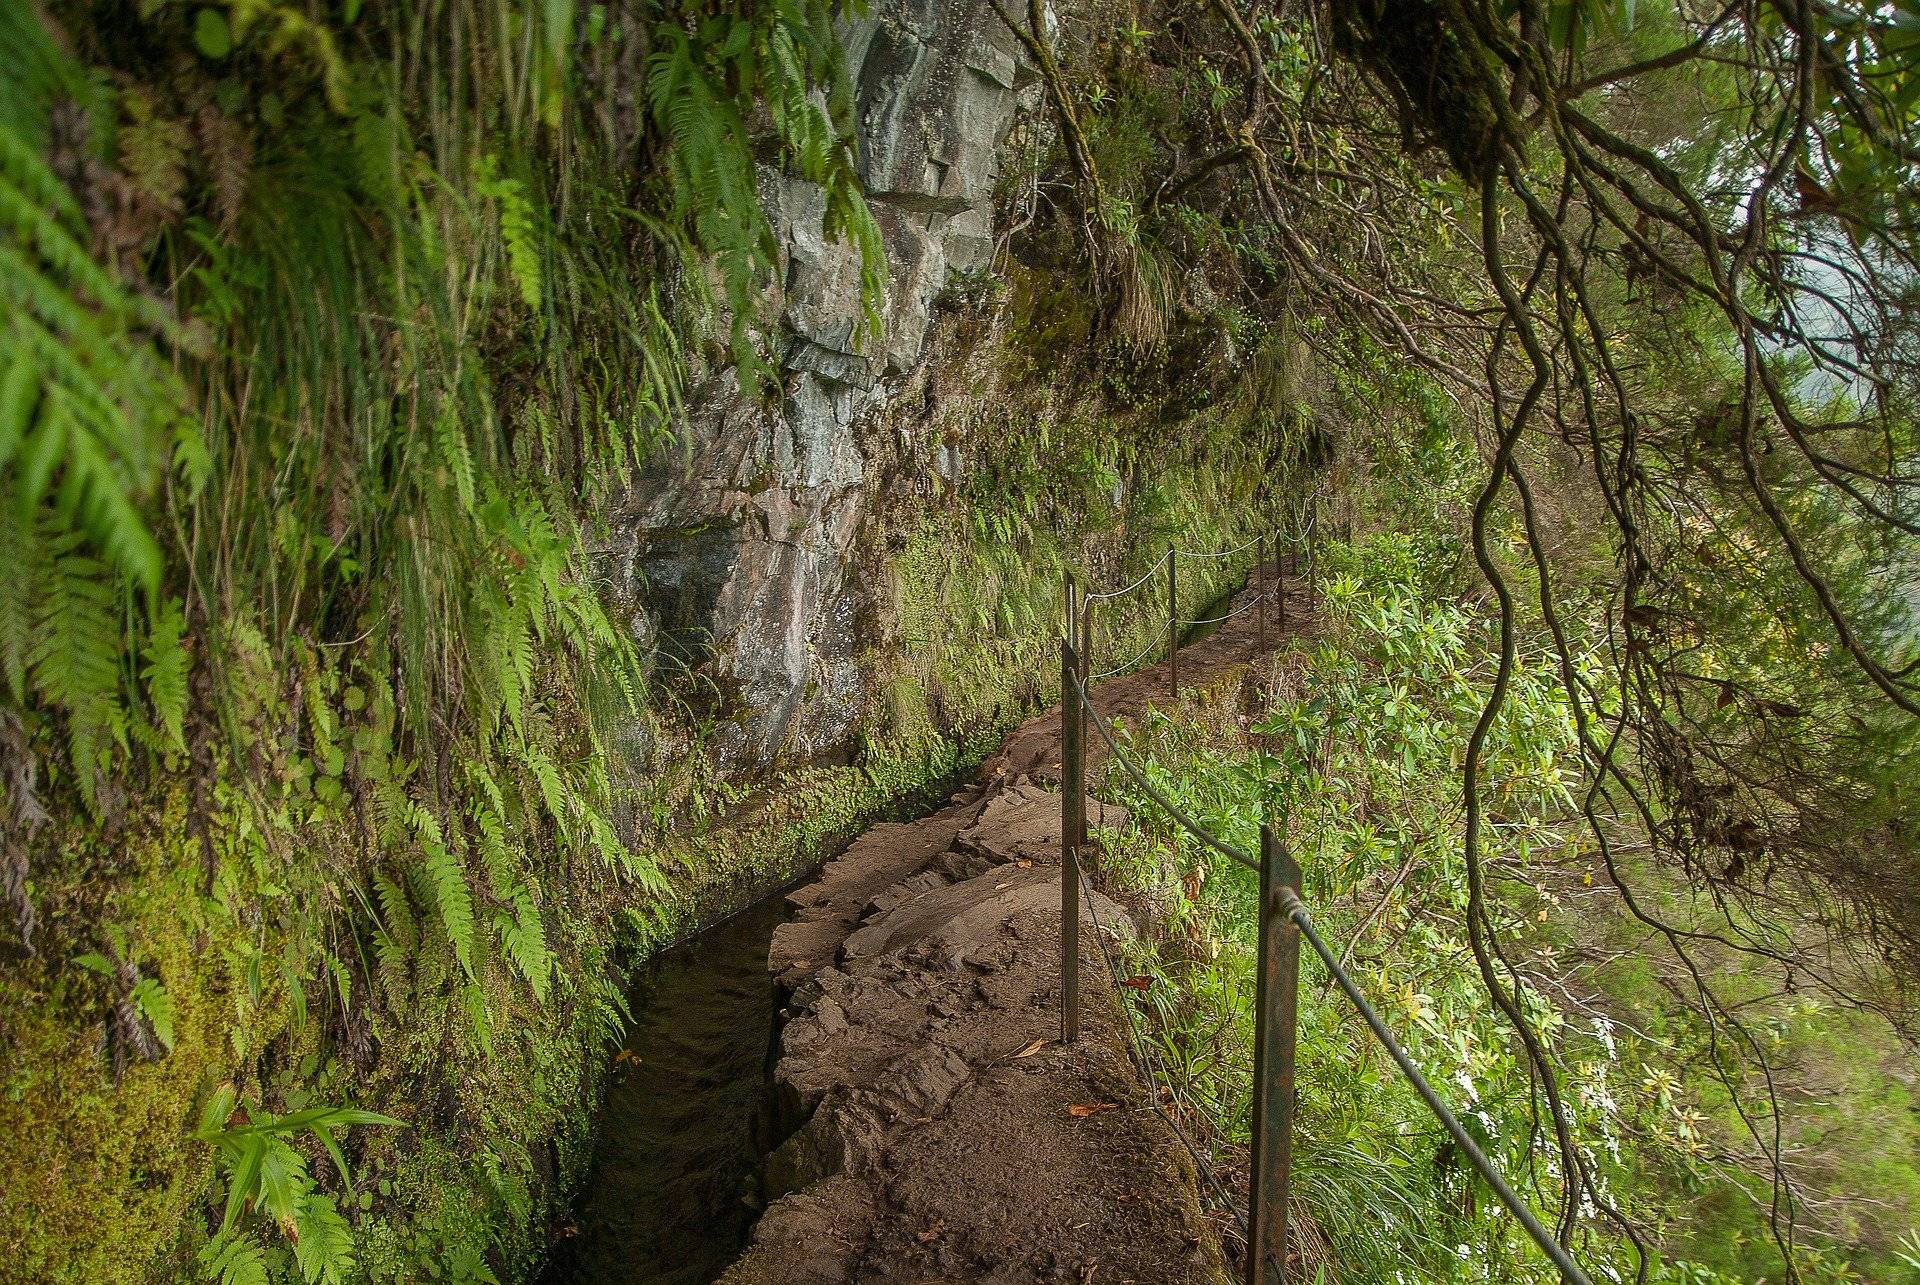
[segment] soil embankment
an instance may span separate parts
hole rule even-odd
[[[1104,898],[1082,908],[1082,1040],[1059,1045],[1059,712],[1057,708],[1016,729],[975,782],[930,817],[872,828],[788,899],[795,916],[775,929],[768,967],[793,992],[775,1073],[783,1114],[796,1131],[767,1161],[769,1206],[727,1285],[933,1281],[1218,1282],[1228,1274],[1199,1198],[1192,1162],[1171,1129],[1150,1109],[1128,1053],[1121,1002],[1107,977],[1091,911],[1109,931],[1127,931],[1125,912]],[[1208,683],[1254,658],[1257,618],[1246,612],[1180,653],[1181,682]],[[1165,664],[1098,684],[1093,702],[1107,718],[1135,716],[1169,697]],[[1119,810],[1089,799],[1089,825],[1117,823]],[[1098,735],[1088,738],[1091,763],[1106,756]]]

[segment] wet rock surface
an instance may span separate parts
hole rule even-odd
[[[855,429],[922,359],[936,296],[954,279],[986,268],[994,247],[993,191],[1002,144],[1029,87],[1013,38],[984,0],[878,0],[869,15],[841,27],[855,93],[860,167],[888,260],[882,338],[856,344],[861,308],[859,252],[824,233],[825,196],[817,185],[767,169],[760,194],[780,247],[771,312],[779,321],[771,358],[781,391],[777,406],[743,392],[731,367],[714,371],[692,389],[676,446],[635,483],[616,516],[609,554],[651,632],[656,626],[669,654],[708,673],[728,712],[713,741],[724,765],[752,770],[782,758],[804,761],[830,752],[854,731],[867,707],[869,680],[853,647],[859,590],[850,574],[861,517],[885,480],[872,476]]]
[[[775,1074],[781,1120],[791,1134],[766,1162],[767,1207],[747,1253],[723,1279],[731,1285],[806,1285],[811,1282],[1215,1282],[1227,1271],[1202,1208],[1190,1159],[1171,1130],[1150,1108],[1127,1051],[1123,1014],[1095,933],[1130,930],[1124,910],[1097,893],[1081,907],[1082,1040],[1071,1047],[1059,1044],[1059,796],[1051,782],[1059,761],[1057,709],[1016,730],[976,783],[920,822],[875,826],[788,898],[794,917],[774,931],[768,969],[792,991]],[[1249,617],[1182,652],[1183,681],[1210,682],[1252,658],[1255,626]],[[1109,717],[1166,702],[1166,670],[1158,667],[1099,686],[1094,703]],[[1090,823],[1119,826],[1124,810],[1089,799]]]

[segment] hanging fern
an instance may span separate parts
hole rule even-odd
[[[265,1256],[261,1245],[249,1235],[229,1234],[210,1241],[197,1257],[207,1280],[217,1285],[268,1285],[269,1279]]]
[[[144,664],[142,675],[155,719],[172,748],[184,753],[186,749],[184,726],[188,694],[188,657],[183,644],[184,620],[178,599],[168,599],[154,620],[149,640],[143,652]]]
[[[352,1230],[330,1196],[309,1190],[297,1200],[293,1219],[295,1256],[302,1275],[310,1285],[341,1285],[353,1272],[355,1265]]]
[[[539,240],[533,204],[525,197],[522,182],[498,175],[498,157],[488,153],[476,163],[475,183],[478,193],[498,204],[500,232],[506,247],[513,278],[527,307],[537,313],[541,307],[542,279]]]
[[[85,538],[77,532],[60,532],[50,518],[40,539],[43,561],[35,559],[36,610],[26,662],[34,691],[42,700],[65,712],[70,756],[79,790],[89,809],[97,807],[96,787],[104,755],[124,727],[121,703],[121,636],[117,596],[111,576],[101,563],[87,555]]]
[[[422,829],[419,839],[424,858],[424,873],[433,893],[440,922],[460,966],[470,980],[475,978],[474,952],[475,938],[473,902],[462,863],[437,835]],[[424,810],[417,810],[420,816],[425,816]]]
[[[579,112],[598,90],[566,3],[516,8],[511,38],[461,8],[351,6],[353,74],[324,14],[271,0],[220,0],[208,6],[57,6],[70,29],[51,39],[45,6],[0,6],[0,527],[0,714],[18,727],[58,823],[85,832],[112,800],[183,799],[206,898],[185,894],[231,972],[234,1019],[216,1053],[251,1071],[301,1032],[303,1006],[348,1029],[340,1047],[382,1062],[377,1084],[420,1062],[463,1013],[481,1047],[528,1013],[616,1032],[624,1004],[594,941],[557,916],[552,895],[563,868],[648,901],[667,890],[661,870],[622,840],[606,745],[648,702],[646,659],[600,589],[584,518],[670,442],[682,395],[681,327],[716,266],[741,367],[752,377],[759,293],[777,256],[744,104],[767,102],[777,164],[825,189],[828,232],[859,244],[868,333],[882,293],[880,243],[854,174],[851,95],[826,3],[786,0],[734,14],[647,11],[623,37],[657,51],[643,112],[658,140],[659,184],[634,182],[632,145]],[[272,1273],[335,1282],[354,1271],[351,1229],[307,1169],[309,1133],[337,1155],[325,1116],[250,1114],[236,1129],[231,1091],[200,1136],[214,1147],[227,1204],[198,1265],[219,1285],[251,1285]],[[163,1046],[176,1032],[169,990],[146,978],[114,990],[127,1027]],[[457,39],[477,77],[448,77],[427,53]]]
[[[380,922],[375,938],[378,971],[388,1005],[397,1010],[403,1005],[411,987],[411,964],[418,945],[417,928],[411,905],[404,888],[382,872],[373,878],[380,909]]]
[[[739,104],[758,98],[767,102],[782,163],[825,190],[827,236],[851,236],[860,253],[863,311],[861,337],[878,332],[885,285],[884,249],[855,170],[851,87],[832,28],[833,7],[818,0],[753,7],[749,12],[712,14],[686,27],[670,20],[658,26],[648,66],[647,98],[656,126],[668,142],[667,162],[673,219],[692,228],[694,244],[714,259],[722,274],[735,363],[749,379],[766,373],[752,345],[759,291],[774,265],[777,251],[772,227],[759,200],[755,149]],[[825,111],[813,100],[814,88],[825,87]]]
[[[185,400],[179,384],[140,330],[174,335],[173,323],[150,300],[129,293],[87,252],[85,221],[73,197],[17,132],[0,127],[0,296],[0,483],[9,482],[16,517],[8,530],[16,607],[0,640],[10,688],[57,711],[65,718],[76,783],[91,808],[102,754],[123,736],[127,693],[119,658],[125,645],[117,587],[124,582],[151,592],[162,577],[162,556],[138,507],[138,496],[150,485]]]
[[[504,799],[484,765],[470,762],[466,766],[467,774],[481,792],[470,809],[478,843],[493,895],[503,903],[492,910],[491,917],[505,956],[528,983],[538,1001],[545,1003],[555,962],[546,940],[545,925],[535,898],[520,877],[518,855],[512,849],[504,814]]]
[[[516,969],[529,984],[537,1001],[544,1003],[547,997],[554,961],[546,939],[545,927],[538,906],[524,888],[517,891],[512,901],[512,914],[496,911],[496,926],[504,949]]]

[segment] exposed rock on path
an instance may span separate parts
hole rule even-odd
[[[1149,1106],[1129,1058],[1120,1003],[1107,979],[1090,912],[1111,930],[1126,930],[1125,912],[1104,897],[1082,907],[1082,1041],[1069,1048],[1058,1044],[1059,996],[1058,708],[1016,729],[971,787],[919,822],[875,826],[789,898],[795,917],[775,931],[768,966],[793,993],[776,1073],[784,1118],[797,1129],[768,1161],[769,1204],[748,1251],[724,1279],[731,1285],[808,1285],[813,1282],[1223,1282],[1225,1266],[1202,1210],[1190,1157]],[[1181,652],[1182,682],[1204,683],[1252,659],[1257,626],[1250,612]],[[1098,686],[1094,704],[1107,717],[1135,715],[1168,697],[1164,664]],[[1089,799],[1089,825],[1119,825],[1124,811]],[[1090,758],[1105,749],[1091,736]]]

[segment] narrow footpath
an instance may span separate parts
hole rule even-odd
[[[1229,1273],[1202,1206],[1192,1161],[1175,1134],[1151,1108],[1129,1055],[1124,1016],[1096,940],[1092,910],[1109,929],[1131,927],[1123,909],[1103,897],[1081,909],[1082,1041],[1059,1045],[1059,707],[1017,728],[968,787],[930,817],[873,827],[787,899],[795,915],[775,930],[768,967],[792,993],[775,1073],[783,1122],[795,1132],[767,1161],[767,1207],[748,1250],[723,1279],[726,1285],[808,1285],[847,1282],[1222,1282]],[[1257,616],[1247,611],[1179,652],[1182,689],[1214,682],[1256,657]],[[1165,662],[1096,685],[1092,701],[1106,718],[1130,718],[1169,701]],[[1088,827],[1117,824],[1125,813],[1089,798]],[[1096,734],[1089,737],[1090,783],[1107,749]],[[1304,592],[1289,582],[1288,622],[1305,610]]]

